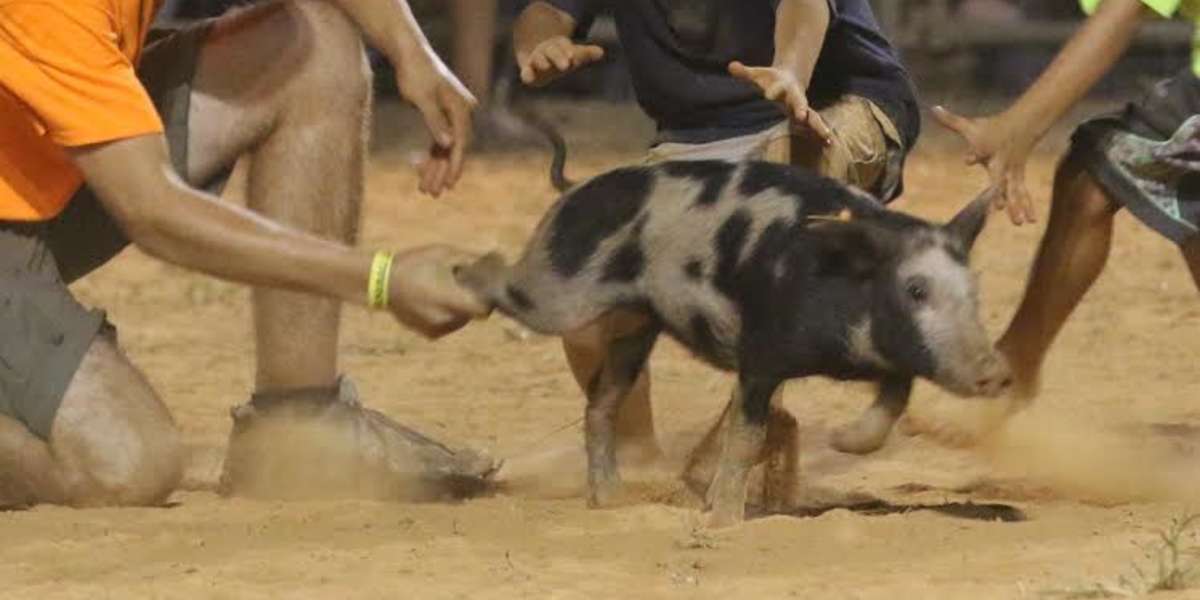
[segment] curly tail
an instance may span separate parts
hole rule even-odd
[[[552,186],[559,192],[564,192],[574,187],[575,182],[567,178],[564,173],[567,155],[567,146],[564,138],[555,126],[535,111],[530,108],[522,106],[514,106],[510,109],[532,127],[544,136],[551,145],[553,153],[549,175]]]

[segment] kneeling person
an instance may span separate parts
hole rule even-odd
[[[8,2],[0,4],[0,224],[0,506],[50,502],[76,505],[157,503],[167,496],[180,480],[183,458],[176,425],[154,390],[120,350],[103,313],[82,308],[67,287],[132,243],[152,256],[218,277],[253,285],[257,342],[257,394],[238,414],[226,463],[226,489],[233,493],[267,493],[254,477],[303,460],[305,478],[357,474],[350,487],[371,478],[398,481],[412,477],[413,455],[433,472],[486,476],[490,462],[453,453],[359,405],[336,365],[340,302],[387,307],[400,321],[429,337],[443,336],[482,312],[482,306],[453,283],[450,267],[471,257],[440,246],[393,255],[352,248],[362,189],[365,121],[371,92],[359,27],[396,63],[402,93],[425,113],[438,145],[423,168],[422,189],[439,194],[459,173],[473,101],[430,51],[404,2],[361,0],[266,2],[163,38],[143,49],[156,3],[121,0],[114,19],[112,1],[88,0],[72,3]],[[249,447],[250,434],[274,415],[305,418],[345,441],[342,455],[303,452],[279,443],[261,450]],[[250,153],[249,210],[224,203],[199,188],[218,187],[239,157]]]

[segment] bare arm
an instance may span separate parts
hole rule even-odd
[[[576,21],[568,14],[544,2],[535,1],[523,10],[513,27],[513,45],[522,80],[526,85],[539,86],[544,85],[565,74],[603,58],[604,52],[600,46],[575,44],[569,39],[577,25]]]
[[[469,142],[471,130],[471,113],[477,102],[435,53],[420,28],[406,0],[330,0],[348,14],[359,27],[370,44],[384,53],[395,70],[401,95],[419,109],[435,141],[428,160],[421,165],[421,190],[436,196],[456,183],[462,171],[465,149]]]
[[[809,108],[806,92],[829,27],[831,15],[828,0],[781,0],[776,11],[775,56],[771,67],[748,67],[737,60],[729,65],[730,74],[756,84],[762,89],[766,98],[780,103],[795,122],[805,124],[826,143],[831,142],[832,132],[817,113]]]
[[[945,126],[959,133],[970,145],[968,164],[982,164],[987,167],[994,187],[1000,191],[997,208],[1007,207],[1014,224],[1036,221],[1036,217],[1024,183],[1025,165],[1033,149],[1049,128],[1089,91],[1102,76],[1109,71],[1131,43],[1144,13],[1144,7],[1140,0],[1105,0],[1094,14],[1073,36],[1035,83],[1007,110],[997,115],[972,119],[961,117],[941,107],[935,108],[935,117]]]
[[[166,143],[162,135],[148,135],[69,150],[103,205],[133,243],[151,255],[180,266],[245,284],[292,289],[365,305],[372,254],[279,225],[245,209],[227,203],[186,186],[170,168]],[[450,332],[486,310],[467,292],[452,282],[451,266],[471,261],[471,256],[443,248],[423,249],[396,257],[389,291],[390,309],[405,324],[432,338]]]
[[[786,70],[792,74],[804,89],[808,87],[830,23],[830,14],[828,0],[782,0],[776,13],[775,48],[774,67]]]

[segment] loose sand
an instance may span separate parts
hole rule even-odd
[[[565,368],[557,340],[530,337],[498,317],[436,343],[424,342],[380,315],[347,309],[343,342],[344,370],[355,377],[365,402],[423,431],[507,457],[506,488],[495,496],[452,505],[410,505],[374,502],[285,503],[222,499],[209,490],[230,424],[228,408],[248,395],[253,365],[246,291],[128,252],[77,287],[82,299],[108,309],[130,354],[161,392],[194,451],[189,486],[166,508],[78,510],[50,507],[0,514],[0,596],[40,598],[602,598],[676,597],[815,598],[1029,598],[1097,583],[1113,583],[1144,555],[1139,547],[1200,496],[1196,449],[1200,442],[1200,382],[1195,363],[1200,302],[1174,247],[1122,214],[1108,270],[1060,337],[1044,375],[1044,393],[1032,410],[966,449],[896,432],[884,449],[869,458],[841,455],[828,448],[828,430],[850,419],[870,401],[867,387],[815,381],[792,383],[785,402],[801,421],[804,507],[794,515],[760,517],[728,531],[703,531],[696,501],[666,469],[629,473],[629,502],[611,510],[587,510],[582,499],[581,400]],[[476,157],[457,191],[439,201],[418,196],[407,156],[418,140],[399,135],[414,123],[408,114],[384,105],[369,179],[363,242],[397,247],[439,241],[515,253],[554,194],[544,180],[545,155],[534,153]],[[662,343],[652,360],[659,436],[675,458],[717,416],[731,379],[694,361],[676,343]],[[997,217],[983,235],[975,256],[989,329],[997,334],[1015,306],[1042,226],[1014,228]],[[909,162],[906,197],[897,206],[927,217],[947,218],[982,186],[982,173],[962,167],[952,140],[933,134]],[[595,107],[565,114],[576,177],[636,159],[650,127],[632,108]],[[986,424],[987,402],[951,399],[922,383],[912,407],[917,424],[957,432]],[[1061,135],[1032,163],[1031,187],[1043,208]]]

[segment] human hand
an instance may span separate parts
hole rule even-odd
[[[397,83],[401,96],[410,102],[420,111],[433,139],[428,155],[417,166],[420,177],[419,191],[436,197],[454,186],[462,173],[465,151],[470,141],[472,126],[471,113],[477,104],[476,99],[436,56],[424,54],[404,64],[396,65]]]
[[[469,265],[479,258],[475,255],[446,245],[431,245],[415,248],[396,254],[393,260],[389,283],[389,309],[398,321],[429,339],[436,339],[460,329],[472,319],[484,317],[490,313],[491,307],[483,302],[472,292],[459,284],[453,273],[456,267]]]
[[[516,56],[522,82],[528,85],[536,87],[544,85],[568,73],[600,60],[604,57],[604,50],[601,46],[576,44],[564,36],[554,36],[539,43],[531,50],[517,52]]]
[[[998,210],[1007,210],[1010,219],[1014,225],[1037,222],[1037,216],[1025,184],[1026,164],[1037,140],[1018,124],[1003,114],[995,116],[976,118],[967,118],[956,114],[940,106],[933,108],[934,117],[942,126],[955,132],[966,141],[969,147],[966,164],[984,166],[988,172],[995,199],[993,206]]]
[[[805,90],[796,76],[791,70],[779,67],[749,67],[738,61],[729,63],[728,71],[731,75],[754,84],[763,91],[764,97],[782,105],[786,113],[794,123],[801,124],[818,137],[827,145],[833,142],[833,132],[818,113],[809,106]]]

